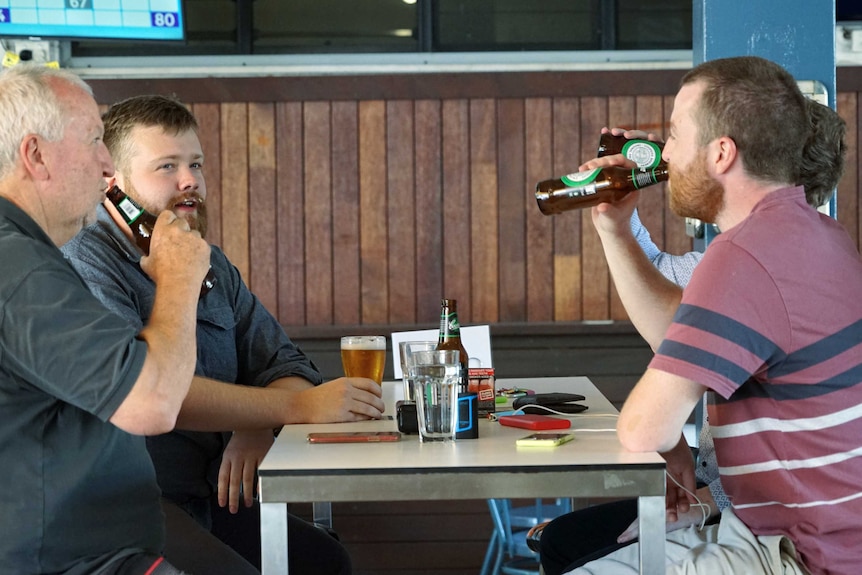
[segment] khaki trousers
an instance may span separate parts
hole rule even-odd
[[[694,526],[669,533],[666,540],[666,562],[668,575],[712,575],[745,573],[749,575],[807,575],[807,571],[797,564],[794,544],[784,536],[755,536],[729,508],[724,511],[719,524],[707,526],[700,531]],[[638,575],[639,544],[635,543],[569,572],[565,575]]]

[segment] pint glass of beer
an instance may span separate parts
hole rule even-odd
[[[382,384],[385,361],[386,345],[385,336],[346,336],[341,338],[341,354],[344,372],[346,377],[364,377],[374,380],[377,384]]]

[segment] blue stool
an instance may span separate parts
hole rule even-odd
[[[514,508],[510,499],[488,499],[488,503],[493,525],[493,530],[480,575],[534,575],[539,573],[539,555],[527,547],[526,536],[529,529],[541,523],[552,520],[558,516],[571,511],[572,507],[571,500],[567,498],[560,498],[546,504],[542,499],[536,499],[535,504]]]

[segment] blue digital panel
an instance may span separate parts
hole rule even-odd
[[[185,28],[183,19],[182,0],[0,0],[0,37],[36,37],[44,39],[113,39],[136,40],[184,40]]]

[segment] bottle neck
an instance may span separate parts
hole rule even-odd
[[[457,312],[452,312],[445,308],[441,313],[439,335],[440,340],[442,341],[455,338],[460,338],[460,326],[457,315]]]

